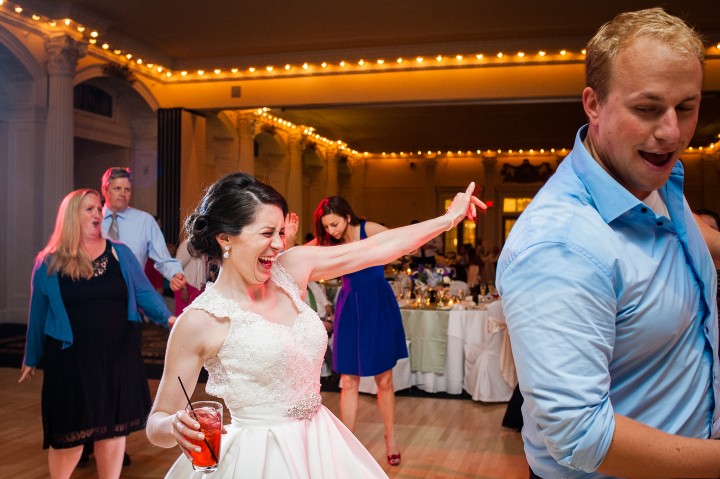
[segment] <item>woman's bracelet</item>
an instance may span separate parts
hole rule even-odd
[[[445,216],[448,216],[450,219],[450,226],[446,229],[443,231],[449,231],[455,226],[454,223],[454,218],[455,214],[451,212],[450,208],[448,208],[447,212],[446,210]]]

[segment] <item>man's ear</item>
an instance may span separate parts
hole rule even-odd
[[[596,124],[598,120],[600,113],[600,100],[596,92],[593,88],[589,87],[585,87],[582,93],[582,101],[584,110],[588,118],[589,124]]]

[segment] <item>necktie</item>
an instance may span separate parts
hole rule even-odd
[[[117,220],[117,215],[114,211],[111,216],[112,216],[112,220],[109,228],[108,233],[109,238],[115,241],[119,239],[118,225]]]

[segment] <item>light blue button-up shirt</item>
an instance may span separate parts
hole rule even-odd
[[[169,252],[163,235],[156,220],[149,213],[130,207],[117,213],[119,237],[118,241],[128,246],[143,268],[149,256],[155,263],[154,268],[170,281],[174,275],[183,271],[180,261],[172,257]],[[103,209],[102,231],[103,237],[108,238],[108,230],[112,221],[112,211],[105,205]]]
[[[659,191],[671,217],[660,216],[611,178],[590,155],[582,143],[587,129],[579,130],[573,149],[515,224],[498,261],[497,284],[503,303],[524,403],[523,436],[527,459],[534,472],[545,479],[607,477],[594,472],[604,460],[615,429],[615,412],[672,434],[699,438],[720,437],[720,417],[717,344],[718,340],[715,267],[683,195],[683,166],[678,161],[666,185]]]

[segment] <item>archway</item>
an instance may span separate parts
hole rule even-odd
[[[42,194],[44,142],[47,75],[26,47],[6,29],[0,27],[0,159],[0,224],[6,226],[0,234],[0,251],[4,252],[0,264],[0,323],[23,323],[27,321],[27,309],[29,302],[29,286],[34,256],[48,238],[43,238],[43,211],[45,207]]]
[[[132,201],[133,207],[155,214],[157,210],[157,114],[131,83],[112,77],[94,77],[76,84],[74,94],[75,105],[74,116],[75,125],[74,130],[74,186],[100,189],[100,179],[105,169],[115,166],[128,166],[132,169],[135,180]]]

